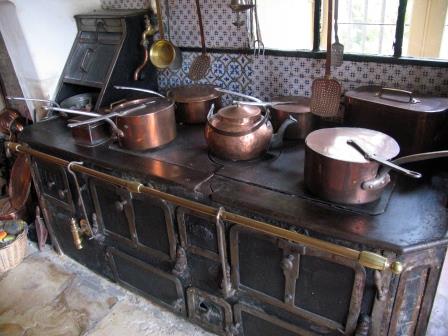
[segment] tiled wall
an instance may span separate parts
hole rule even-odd
[[[270,56],[261,56],[215,53],[211,54],[212,62],[211,69],[206,78],[200,82],[210,83],[265,99],[278,95],[304,95],[309,96],[313,79],[322,77],[324,72],[324,60],[301,58]],[[333,76],[340,81],[344,89],[348,90],[363,85],[373,84],[404,89],[426,94],[441,96],[448,96],[448,68],[356,62],[345,61],[341,67],[333,70]],[[237,49],[248,46],[244,28],[237,29],[232,23],[236,18],[228,6],[229,0],[201,0],[206,35],[207,47]],[[170,18],[171,38],[174,44],[183,47],[200,47],[199,33],[194,0],[168,0],[170,9]],[[187,76],[191,62],[199,53],[183,52],[183,67],[177,71],[165,70],[159,72],[159,86],[163,89],[192,82]],[[144,8],[150,5],[148,0],[102,0],[103,8]],[[164,14],[165,1],[161,0]]]

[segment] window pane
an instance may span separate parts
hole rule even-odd
[[[398,11],[399,0],[339,0],[338,27],[339,40],[344,46],[344,53],[383,55],[393,55],[393,45],[395,37],[396,23]],[[326,50],[326,32],[328,0],[325,0],[322,15],[321,49]]]
[[[258,11],[262,37],[266,49],[291,50],[311,50],[313,41],[313,20],[314,0],[257,0]]]
[[[448,49],[447,45],[448,41],[447,24],[447,14],[448,0],[408,0],[406,12],[403,46],[403,56],[417,57],[422,58],[439,58],[448,59]]]

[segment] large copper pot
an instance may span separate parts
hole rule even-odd
[[[273,135],[273,130],[268,113],[262,114],[262,109],[257,106],[252,106],[241,104],[227,106],[219,110],[216,114],[213,114],[213,107],[210,111],[205,130],[205,137],[210,150],[213,154],[222,158],[236,161],[243,160],[250,160],[258,157],[271,146],[275,147],[280,145],[284,132],[289,125],[296,122],[290,119],[286,120],[277,133]]]
[[[191,85],[175,87],[168,91],[167,96],[176,102],[176,121],[190,124],[205,123],[207,120],[207,115],[212,105],[214,105],[218,110],[221,106],[221,99],[222,93],[216,90],[213,85],[201,84],[194,85]]]
[[[306,147],[305,156],[305,183],[310,192],[325,200],[345,204],[360,204],[372,202],[378,199],[384,189],[390,181],[390,177],[387,171],[382,171],[380,167],[385,166],[402,172],[411,177],[418,178],[420,174],[394,165],[387,161],[398,155],[399,151],[399,145],[394,139],[383,133],[368,129],[341,127],[321,129],[310,133],[305,140]]]

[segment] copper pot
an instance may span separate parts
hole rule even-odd
[[[238,161],[241,160],[250,160],[258,157],[272,145],[273,147],[280,145],[285,129],[295,121],[287,119],[277,133],[273,135],[273,129],[268,117],[269,113],[262,114],[262,109],[257,106],[252,106],[241,104],[227,106],[219,110],[216,114],[213,114],[213,107],[210,111],[205,130],[205,137],[210,150],[215,155],[226,159]]]
[[[420,174],[397,166],[387,161],[399,154],[399,145],[394,139],[383,133],[369,129],[341,127],[321,129],[310,133],[305,140],[306,147],[305,156],[305,183],[309,191],[325,200],[345,204],[360,204],[367,203],[377,200],[390,180],[389,173],[380,170],[381,166],[398,170],[411,177],[420,178]]]
[[[114,107],[113,112],[119,113],[152,101],[154,102],[141,109],[127,114],[123,116],[117,116],[116,121],[117,127],[123,132],[123,136],[119,138],[119,143],[122,147],[133,150],[144,150],[156,148],[169,143],[175,139],[176,135],[176,128],[174,110],[174,103],[164,98],[158,97],[150,97],[152,98],[137,99],[125,102]]]
[[[313,131],[314,127],[314,118],[310,111],[310,98],[306,97],[292,96],[280,96],[273,98],[273,101],[280,102],[289,102],[286,104],[276,104],[271,106],[272,119],[272,123],[275,131],[277,131],[283,122],[290,117],[292,117],[297,120],[297,124],[289,126],[285,133],[285,138],[293,140],[305,139],[307,135]]]
[[[207,114],[213,104],[218,110],[221,106],[221,99],[222,93],[216,90],[213,85],[197,84],[198,85],[179,86],[168,91],[167,96],[176,102],[176,121],[190,124],[205,123],[207,120]]]
[[[103,120],[109,121],[117,131],[119,144],[123,147],[132,150],[146,150],[159,147],[169,143],[176,137],[176,128],[174,112],[174,103],[158,93],[153,91],[139,88],[115,86],[116,89],[120,89],[144,92],[158,95],[155,97],[130,100],[116,105],[109,109],[107,114],[84,121],[67,125],[72,128],[81,126],[90,123],[94,123]],[[115,124],[109,120],[115,117]]]

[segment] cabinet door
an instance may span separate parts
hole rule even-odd
[[[354,332],[361,309],[366,278],[365,269],[356,262],[333,254],[291,243],[287,241],[266,236],[247,229],[235,226],[231,230],[230,236],[232,273],[232,283],[234,288],[248,294],[255,299],[278,307],[293,313],[305,320],[329,330],[339,330],[346,334],[350,334]]]
[[[76,218],[73,213],[61,207],[53,201],[49,200],[43,202],[44,206],[43,209],[46,222],[55,236],[62,252],[92,270],[107,277],[111,278],[111,274],[106,262],[104,248],[101,242],[95,238],[96,239],[89,239],[86,237],[81,237],[82,241],[82,249],[77,249],[74,243],[71,228],[71,222],[72,218]]]
[[[78,40],[68,61],[64,77],[69,82],[85,81],[94,86],[102,85],[104,82],[118,50],[121,34],[117,33],[109,33],[81,32]]]
[[[69,182],[65,170],[60,166],[43,161],[34,159],[33,161],[34,169],[36,173],[42,196],[58,204],[62,207],[73,212],[74,209],[72,197],[69,186]]]

